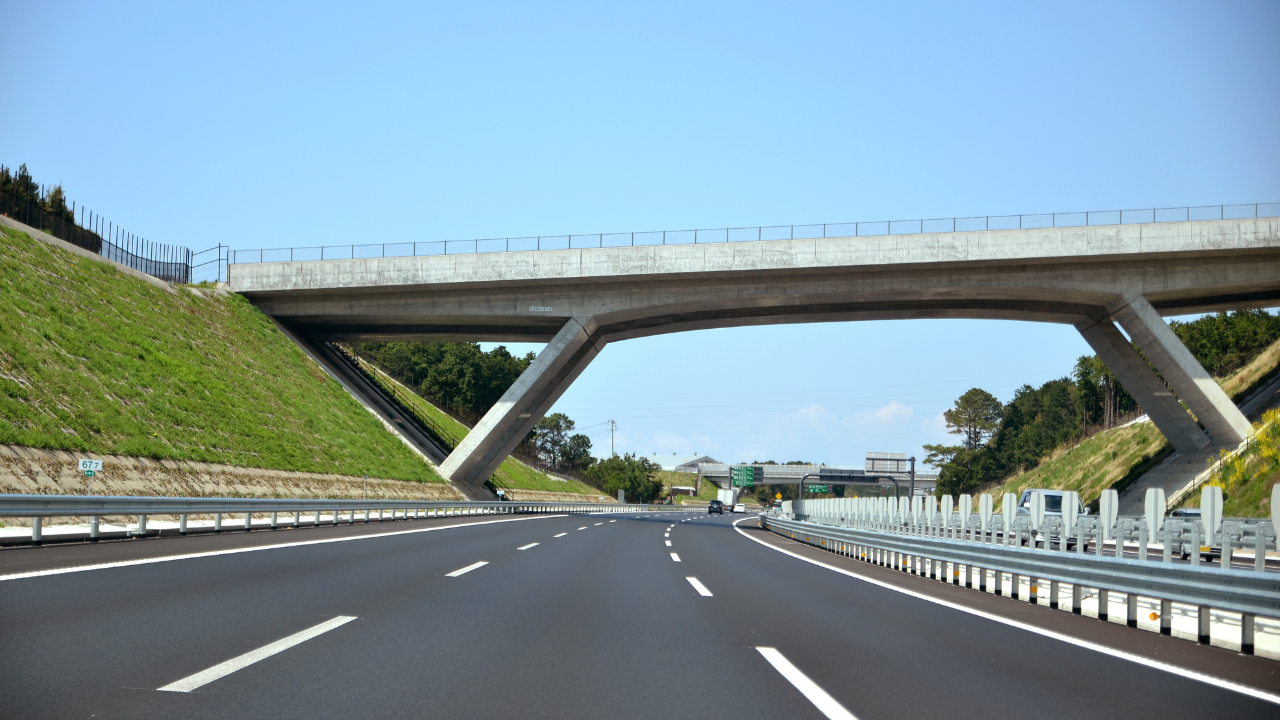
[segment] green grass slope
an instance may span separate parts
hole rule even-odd
[[[991,493],[998,507],[1005,492],[1019,494],[1026,488],[1038,488],[1077,491],[1086,505],[1095,502],[1103,490],[1113,486],[1122,487],[1168,455],[1171,451],[1164,438],[1151,422],[1142,422],[1097,433],[1075,447],[1059,447],[1034,469],[1013,475],[996,487],[984,488],[979,492]],[[1243,476],[1236,479],[1238,490],[1226,492],[1223,512],[1233,517],[1249,517],[1267,514],[1271,486],[1280,475],[1280,469],[1260,461],[1247,464],[1249,472],[1264,473],[1257,480]],[[1280,366],[1280,340],[1267,348],[1252,361],[1229,376],[1216,380],[1226,393],[1237,401],[1272,377]],[[1198,503],[1198,496],[1189,502]]]
[[[492,484],[497,488],[504,488],[574,493],[588,495],[599,495],[601,491],[576,480],[555,478],[526,465],[509,456],[499,467],[496,473],[497,479]],[[424,415],[431,419],[440,433],[455,447],[470,432],[466,426],[361,357],[360,362],[388,392],[392,392],[404,402],[409,402]]]
[[[1280,412],[1272,410],[1264,414],[1261,422],[1254,425],[1257,431],[1248,449],[1221,465],[1208,482],[1223,489],[1223,516],[1228,517],[1269,517],[1271,512],[1271,499],[1272,487],[1280,482]],[[1187,497],[1180,507],[1198,508],[1201,495],[1197,492]]]
[[[109,454],[203,461],[253,467],[428,481],[441,481],[425,463],[287,339],[267,317],[240,296],[207,297],[182,288],[175,294],[121,273],[105,263],[81,257],[0,226],[0,443]]]

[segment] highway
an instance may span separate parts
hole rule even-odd
[[[497,718],[1019,718],[1276,718],[1280,713],[1280,664],[907,576],[784,540],[758,529],[752,517],[661,514],[420,520],[380,524],[0,550],[0,718],[405,718],[438,717]]]

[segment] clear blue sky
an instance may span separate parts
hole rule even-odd
[[[1280,201],[1280,6],[1273,2],[929,5],[831,3],[424,4],[11,2],[0,4],[0,55],[6,111],[0,115],[0,164],[26,164],[44,182],[62,182],[70,197],[149,239],[201,248],[222,242],[240,248],[1168,206]],[[766,459],[858,464],[867,450],[915,452],[946,437],[939,415],[962,391],[978,385],[1007,400],[1017,386],[1063,376],[1087,347],[1069,327],[984,321],[906,321],[722,330],[629,341],[608,347],[556,406],[585,426],[616,418],[619,451],[705,453],[727,461]],[[609,433],[594,429],[595,449],[607,451]]]

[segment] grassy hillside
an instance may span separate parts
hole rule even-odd
[[[1094,502],[1103,490],[1116,483],[1134,478],[1170,453],[1167,442],[1151,422],[1142,422],[1098,433],[1076,446],[1058,448],[1034,469],[1016,474],[997,486],[979,490],[992,494],[998,506],[1005,491],[1019,494],[1025,488],[1041,488],[1078,491],[1085,504]],[[1270,513],[1261,500],[1269,501],[1270,487],[1280,475],[1273,463],[1264,467],[1263,463],[1250,461],[1249,473],[1266,471],[1256,479],[1240,482],[1237,490],[1227,492],[1223,513],[1235,517],[1246,517]],[[1269,346],[1255,359],[1229,376],[1217,380],[1228,395],[1238,401],[1273,375],[1280,365],[1280,341]]]
[[[1006,491],[1018,495],[1026,488],[1041,488],[1077,491],[1085,504],[1091,503],[1100,496],[1101,492],[1132,473],[1136,474],[1166,456],[1167,441],[1151,422],[1139,422],[1093,435],[1077,446],[1058,449],[1034,469],[1016,474],[994,488],[984,488],[979,492],[992,494],[998,508]]]
[[[0,443],[134,456],[207,461],[241,466],[439,482],[432,470],[274,327],[270,320],[240,296],[213,297],[182,289],[175,294],[123,274],[104,263],[78,256],[0,226]]]
[[[1262,422],[1254,424],[1258,431],[1248,449],[1222,466],[1208,483],[1223,488],[1223,516],[1228,517],[1269,517],[1272,487],[1280,481],[1280,412],[1272,410],[1264,414]],[[1199,508],[1200,493],[1191,494],[1179,507]]]
[[[498,468],[496,481],[491,484],[498,488],[505,488],[577,493],[587,495],[599,495],[600,491],[576,480],[568,480],[552,477],[520,462],[509,456]],[[413,403],[415,407],[432,420],[438,429],[454,447],[469,433],[467,427],[391,377],[362,359],[361,364],[371,370],[377,381],[390,391],[393,384],[403,391],[395,394],[401,399]]]

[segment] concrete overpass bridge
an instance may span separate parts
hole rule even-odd
[[[659,334],[712,328],[790,323],[926,318],[987,318],[1060,323],[1074,325],[1180,453],[1242,440],[1250,425],[1160,317],[1168,315],[1280,305],[1280,217],[1225,220],[760,241],[245,264],[229,266],[228,283],[285,326],[308,339],[342,341],[536,341],[549,343],[533,364],[439,467],[454,482],[481,485],[607,343]],[[1165,379],[1161,381],[1116,326],[1117,321]]]

